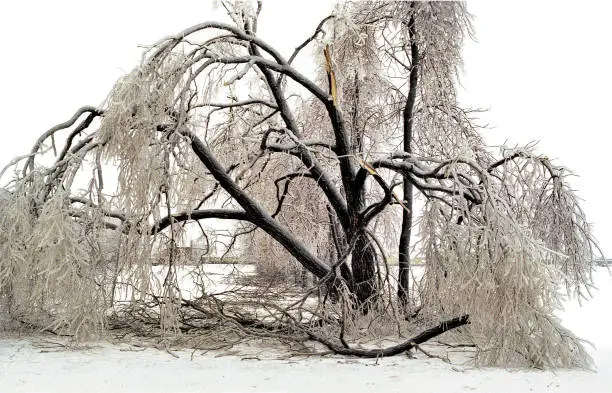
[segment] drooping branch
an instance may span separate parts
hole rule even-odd
[[[128,220],[124,213],[117,211],[113,211],[102,208],[94,203],[90,200],[86,198],[74,196],[70,196],[70,203],[77,203],[100,210],[104,216],[118,219],[126,224]]]
[[[94,118],[90,116],[99,116],[103,113],[96,108],[91,106],[84,106],[77,110],[73,116],[68,120],[53,127],[41,135],[36,142],[31,150],[31,154],[23,170],[24,177],[28,170],[32,171],[34,164],[35,156],[44,142],[49,138],[54,136],[55,133],[70,127],[85,113],[90,113],[89,117],[84,121],[82,125],[78,127],[79,131],[77,133],[81,131],[89,125]],[[72,136],[64,149],[67,150],[72,139]]]
[[[282,210],[283,205],[289,190],[290,185],[294,179],[299,178],[311,178],[311,175],[308,173],[292,173],[281,177],[275,180],[274,182],[276,189],[277,207],[271,215],[274,219]],[[283,191],[281,192],[279,188],[279,183],[284,181]]]
[[[405,161],[397,161],[386,159],[380,159],[367,164],[373,168],[383,168],[391,170],[403,175],[415,186],[421,190],[439,191],[447,195],[461,195],[467,200],[473,203],[481,203],[476,190],[477,185],[465,175],[459,174],[458,176],[463,176],[472,187],[468,187],[462,190],[452,187],[446,186],[442,184],[432,184],[420,181],[417,179],[428,180],[442,180],[452,178],[452,175],[441,173],[435,170],[425,170],[421,167]],[[364,182],[367,176],[371,174],[366,168],[360,168],[356,177],[356,182],[360,183]]]
[[[63,160],[69,152],[73,142],[74,138],[90,126],[93,121],[96,117],[101,116],[101,111],[96,112],[91,112],[83,122],[81,123],[71,132],[66,141],[64,147],[62,151],[57,158],[57,163]]]

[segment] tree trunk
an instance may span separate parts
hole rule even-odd
[[[411,236],[413,201],[413,186],[408,177],[404,175],[403,184],[403,196],[405,207],[402,216],[402,224],[400,236],[398,255],[399,261],[398,286],[398,299],[404,307],[408,305],[409,298],[410,260],[410,246]],[[416,42],[415,31],[415,21],[413,16],[411,16],[408,23],[408,27],[411,46],[411,54],[410,85],[405,107],[403,112],[404,134],[403,148],[406,153],[412,153],[412,147],[411,145],[413,137],[414,109],[416,100],[418,77],[419,49]],[[410,7],[415,7],[413,2]]]
[[[410,248],[412,217],[412,212],[404,210],[402,216],[402,225],[399,244],[399,261],[398,284],[398,299],[403,306],[407,306],[409,298],[410,272]],[[404,181],[404,203],[407,208],[412,210],[412,184],[407,181]]]
[[[354,293],[357,300],[358,306],[366,314],[370,306],[375,299],[378,293],[378,287],[376,279],[376,267],[377,259],[375,249],[372,243],[365,234],[361,234],[355,243],[355,247],[352,256],[352,268],[354,283]]]

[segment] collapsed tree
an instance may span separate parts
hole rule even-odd
[[[447,330],[470,323],[464,332],[476,345],[478,363],[503,365],[584,366],[589,360],[578,339],[562,327],[553,312],[559,305],[559,285],[582,296],[588,291],[594,247],[587,222],[561,168],[533,152],[532,147],[502,148],[497,158],[484,143],[472,118],[474,112],[458,107],[455,89],[463,39],[471,34],[470,17],[462,3],[370,2],[341,3],[287,59],[256,34],[261,4],[223,2],[232,23],[209,22],[193,26],[150,47],[139,67],[118,81],[102,108],[83,107],[69,120],[42,134],[29,154],[14,160],[15,174],[1,205],[0,290],[15,317],[43,327],[81,333],[108,329],[110,315],[134,322],[134,315],[156,314],[163,329],[177,331],[193,325],[193,313],[228,319],[249,328],[274,329],[267,319],[246,319],[235,313],[229,316],[221,297],[212,302],[205,291],[189,300],[180,291],[176,250],[189,228],[186,223],[213,219],[235,221],[227,251],[250,239],[250,251],[262,253],[264,240],[290,263],[296,261],[316,277],[316,284],[289,306],[242,298],[241,306],[267,309],[285,333],[288,327],[341,353],[368,356],[396,354]],[[445,322],[404,345],[377,351],[351,349],[344,337],[347,318],[366,318],[368,314],[387,314],[400,321],[429,326]],[[151,254],[166,246],[166,278],[156,286],[151,280]],[[308,47],[314,51],[315,72],[301,72],[292,64]],[[424,256],[423,278],[411,285],[411,254]],[[339,338],[331,338],[314,329],[325,324],[337,325]],[[386,265],[388,253],[398,255],[400,269],[394,273]],[[119,308],[116,296],[120,285],[130,293]],[[300,309],[313,297],[318,299],[308,312],[309,324]],[[109,189],[108,171],[116,177],[116,190]],[[40,161],[52,151],[56,157],[48,165]],[[424,202],[419,217],[412,199]],[[214,235],[199,227],[209,243]],[[418,245],[413,242],[415,227],[419,235]]]

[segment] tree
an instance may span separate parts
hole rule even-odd
[[[292,306],[270,306],[278,323],[324,343],[336,352],[366,356],[396,354],[447,330],[470,323],[465,332],[478,346],[477,360],[484,364],[526,364],[542,366],[575,366],[589,363],[579,340],[561,326],[553,312],[559,301],[559,284],[581,296],[589,289],[594,243],[585,218],[562,170],[530,147],[502,148],[498,157],[485,145],[473,120],[477,112],[459,107],[455,90],[463,39],[472,34],[470,18],[463,3],[360,2],[340,4],[287,59],[256,34],[261,4],[222,2],[232,23],[206,22],[159,41],[146,51],[142,64],[117,82],[103,107],[83,107],[69,120],[48,130],[36,141],[31,153],[12,163],[17,169],[2,214],[0,290],[14,302],[14,312],[30,322],[81,333],[103,329],[110,323],[107,316],[117,285],[130,287],[131,303],[116,314],[133,321],[138,311],[159,312],[159,323],[166,331],[184,329],[194,314],[228,318],[248,328],[271,329],[265,321],[228,314],[217,298],[214,308],[205,293],[196,300],[182,298],[178,282],[175,249],[187,232],[187,223],[211,219],[237,221],[228,251],[249,235],[255,252],[273,249],[294,259],[317,278],[317,284]],[[397,347],[371,351],[352,349],[344,339],[348,322],[366,318],[382,314],[433,328]],[[152,249],[166,246],[168,271],[157,293],[150,279]],[[425,257],[424,275],[418,286],[409,283],[414,224],[418,224],[418,253]],[[117,235],[114,274],[106,274],[110,262],[100,259],[100,233],[111,229]],[[305,48],[312,48],[316,69],[311,76],[292,65]],[[310,325],[295,314],[323,286],[332,297],[324,296],[309,311]],[[386,253],[393,247],[400,261],[396,289],[390,284]],[[318,325],[331,324],[338,340],[314,331],[313,317]],[[108,171],[117,178],[115,190],[109,192],[104,180]],[[49,165],[41,165],[40,155],[49,155],[49,141],[56,159]],[[242,307],[262,307],[261,302],[242,298]],[[417,218],[414,197],[423,202],[422,215]],[[58,152],[56,141],[65,130],[70,130]],[[76,185],[89,173],[85,190]],[[204,238],[215,237],[200,226]]]

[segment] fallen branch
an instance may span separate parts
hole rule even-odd
[[[367,349],[347,348],[341,345],[337,345],[331,341],[312,332],[308,331],[308,335],[314,340],[324,345],[337,354],[354,356],[368,358],[373,358],[393,356],[407,351],[445,332],[464,325],[469,324],[469,315],[464,315],[459,317],[445,321],[434,327],[426,330],[422,332],[413,338],[397,345],[385,348],[375,349]]]

